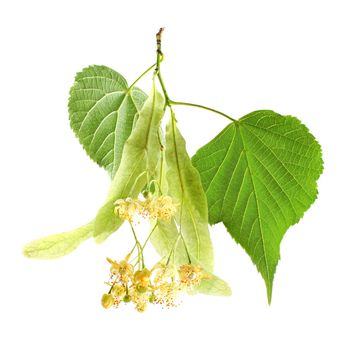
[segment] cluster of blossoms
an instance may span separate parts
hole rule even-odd
[[[107,283],[110,288],[109,293],[103,294],[101,302],[104,308],[117,307],[123,302],[128,303],[130,302],[134,304],[137,311],[144,312],[148,304],[158,304],[167,307],[173,307],[177,305],[177,298],[179,293],[188,291],[200,284],[203,279],[209,278],[209,275],[199,266],[191,264],[186,264],[176,267],[173,265],[158,263],[150,270],[146,268],[135,270],[133,265],[128,263],[131,253],[125,259],[119,262],[106,258],[111,265],[110,272],[110,279]],[[154,220],[163,220],[170,221],[176,212],[176,206],[171,197],[166,195],[156,196],[150,194],[143,200],[130,198],[120,199],[115,202],[115,214],[123,220],[129,221],[131,225],[137,216]],[[133,229],[136,241],[135,247],[139,248],[138,263],[142,257],[142,266],[143,264],[143,249],[137,239]]]
[[[133,221],[134,216],[139,215],[143,217],[147,217],[151,219],[156,219],[165,220],[169,221],[173,216],[176,211],[176,206],[173,202],[172,198],[166,195],[162,195],[158,197],[154,197],[150,195],[144,200],[128,198],[124,199],[120,199],[115,202],[115,214],[124,220],[131,222]]]
[[[177,268],[172,265],[167,265],[160,263],[156,264],[151,270],[145,269],[134,271],[133,265],[128,262],[128,258],[119,262],[106,258],[111,265],[110,272],[110,281],[106,283],[110,286],[110,291],[102,296],[101,304],[105,308],[118,307],[122,301],[126,303],[131,302],[135,305],[135,309],[140,312],[144,312],[149,303],[162,305],[166,307],[174,307],[179,293],[188,291],[195,286],[199,285],[203,279],[208,279],[209,275],[199,266],[190,264],[182,265]]]

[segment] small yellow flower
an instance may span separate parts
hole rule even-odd
[[[128,255],[126,258],[119,263],[109,258],[107,258],[107,260],[111,265],[110,271],[111,279],[115,280],[115,281],[119,280],[120,282],[127,283],[129,279],[131,279],[133,275],[133,265],[129,264],[127,260],[129,257]]]
[[[135,309],[140,312],[142,312],[146,310],[147,305],[149,301],[149,297],[148,293],[142,293],[137,290],[136,286],[132,286],[129,291],[130,300],[135,304]]]
[[[154,283],[157,284],[164,282],[169,282],[173,280],[176,277],[177,273],[176,267],[173,265],[167,265],[159,263],[155,265],[155,266],[152,270],[152,272],[155,272],[154,279]]]
[[[135,215],[139,214],[143,211],[142,204],[138,199],[127,198],[125,199],[120,199],[115,202],[115,207],[114,211],[116,215],[120,217],[121,219],[126,220],[130,222],[132,222]]]
[[[169,196],[161,195],[163,196],[153,198],[146,200],[145,205],[147,211],[148,211],[150,218],[155,219],[157,219],[169,221],[174,215],[176,211],[176,207],[173,202],[172,198]]]
[[[133,265],[129,264],[126,260],[122,260],[119,264],[119,268],[118,270],[119,274],[119,278],[121,282],[127,283],[129,279],[131,279],[133,276]]]
[[[111,290],[111,294],[112,294],[114,298],[122,300],[126,294],[126,288],[123,286],[118,284],[114,284]]]
[[[202,280],[211,277],[200,266],[191,264],[185,264],[178,267],[172,264],[156,263],[152,269],[143,268],[134,272],[134,266],[128,262],[131,256],[130,252],[123,261],[118,262],[109,258],[106,258],[111,265],[111,281],[106,284],[110,286],[109,293],[103,295],[101,302],[103,307],[108,308],[113,307],[118,307],[121,302],[132,303],[137,311],[142,312],[146,310],[148,304],[157,304],[168,308],[178,306],[178,296],[183,292],[189,291],[192,287],[200,284]]]
[[[162,282],[154,286],[154,291],[152,295],[152,299],[150,299],[150,302],[157,304],[163,305],[169,308],[177,306],[176,301],[179,293],[181,289],[180,288],[179,284],[175,282]]]
[[[178,295],[181,290],[179,282],[178,275],[175,265],[169,265],[158,263],[152,268],[152,273],[154,273],[153,280],[153,292],[150,297],[150,303],[158,304],[163,305],[169,308],[177,305],[176,302]]]
[[[107,257],[107,260],[111,265],[110,271],[111,275],[117,275],[119,272],[119,264],[115,261]]]
[[[135,272],[134,277],[133,275],[134,284],[136,288],[139,292],[146,292],[148,288],[150,285],[150,277],[151,273],[148,269],[144,268],[143,270],[139,270]]]
[[[120,199],[115,202],[115,206],[114,213],[122,219],[127,221],[132,222],[135,215],[139,215],[144,217],[148,217],[152,219],[156,219],[165,220],[169,221],[174,215],[176,211],[176,206],[170,196],[163,195],[159,197],[153,197],[150,193],[145,201],[137,199],[128,198],[124,199]]]
[[[180,279],[180,284],[185,287],[190,287],[194,286],[199,285],[202,280],[208,278],[210,278],[209,277],[200,266],[192,265],[193,264],[189,264],[185,265],[181,265],[178,270]]]

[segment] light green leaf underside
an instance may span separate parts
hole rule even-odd
[[[225,281],[213,274],[209,273],[208,272],[209,277],[208,279],[204,279],[199,285],[195,287],[193,292],[196,293],[200,293],[215,296],[230,296],[232,295],[232,291],[229,285]]]
[[[130,136],[125,143],[120,165],[114,177],[105,203],[99,211],[96,217],[95,224],[95,231],[94,236],[99,243],[104,240],[120,226],[122,222],[114,213],[114,204],[117,199],[131,197],[136,198],[146,184],[148,177],[152,177],[156,170],[161,148],[159,140],[158,131],[164,112],[164,100],[161,94],[157,92],[153,83],[153,88],[151,93],[140,112],[135,126]]]
[[[155,229],[151,237],[151,242],[159,254],[166,261],[175,245],[175,251],[173,259],[169,261],[177,266],[190,263],[182,240],[178,239],[179,235],[177,227],[174,220],[168,222],[168,221],[159,220]],[[202,281],[200,285],[193,290],[194,293],[201,293],[210,295],[225,296],[231,295],[231,289],[227,283],[207,270],[206,271],[210,278]],[[194,256],[191,247],[189,245],[189,254],[191,259],[191,263],[197,265],[203,266]]]
[[[320,146],[304,125],[296,117],[282,116],[272,111],[256,111],[227,126],[221,133],[205,146],[198,150],[192,159],[193,164],[199,171],[208,200],[209,222],[214,224],[222,221],[232,236],[247,252],[265,280],[269,302],[271,299],[273,278],[280,255],[279,249],[281,241],[286,230],[300,219],[317,197],[317,180],[322,172],[323,166]]]
[[[181,229],[187,247],[190,252],[200,263],[205,269],[211,272],[213,269],[213,251],[208,228],[208,216],[207,201],[198,172],[193,166],[190,158],[187,153],[185,141],[177,127],[174,116],[169,121],[166,127],[166,149],[165,153],[166,165],[166,176],[169,194],[178,206],[175,216],[177,223]]]
[[[64,233],[51,235],[46,237],[29,242],[23,249],[23,253],[26,257],[30,258],[43,259],[52,259],[61,257],[70,253],[74,250],[84,241],[93,236],[94,223],[92,222],[74,230]]]
[[[132,130],[134,119],[146,99],[146,95],[138,88],[133,88],[129,90],[126,80],[118,73],[107,67],[94,65],[84,69],[76,75],[75,82],[70,91],[69,108],[70,124],[77,137],[89,156],[96,162],[110,173],[111,177],[113,177],[120,163],[123,147]]]

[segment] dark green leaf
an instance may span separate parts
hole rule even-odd
[[[196,153],[192,160],[201,175],[202,183],[207,195],[209,212],[209,223],[214,224],[222,221],[232,236],[248,253],[265,280],[269,302],[271,299],[273,280],[280,254],[279,247],[284,234],[291,225],[296,224],[317,197],[317,181],[323,169],[320,146],[304,125],[295,117],[280,115],[271,111],[256,111],[227,126],[221,133]]]

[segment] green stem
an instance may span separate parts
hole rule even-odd
[[[131,256],[137,246],[137,244],[136,242],[130,253],[128,254]]]
[[[161,36],[164,29],[165,28],[161,28],[157,34],[156,36],[157,40],[157,61],[156,65],[155,74],[157,77],[161,86],[165,99],[165,105],[164,109],[168,106],[172,111],[172,105],[182,105],[186,106],[195,107],[207,110],[223,116],[231,121],[236,121],[228,115],[215,109],[208,107],[202,105],[184,102],[180,102],[174,101],[170,99],[165,86],[160,70],[160,65],[164,58],[164,56],[161,50]]]
[[[178,244],[179,241],[181,236],[179,234],[175,242],[174,246],[173,250],[174,248],[173,259],[173,263],[175,266],[175,256]]]
[[[170,100],[168,101],[170,104],[171,105],[181,105],[186,106],[195,107],[207,110],[218,114],[223,116],[228,119],[232,121],[236,121],[235,120],[226,114],[215,109],[201,105],[197,104],[182,102],[178,102]]]
[[[159,187],[160,193],[162,196],[162,182],[163,178],[164,164],[164,146],[162,150],[161,151],[160,158],[160,162],[159,179]]]
[[[157,63],[151,66],[146,70],[132,83],[128,89],[129,92],[133,86],[134,87],[137,82],[142,78],[149,72],[158,65],[157,64]]]
[[[162,43],[161,39],[164,28],[160,28],[160,29],[156,35],[157,45],[157,61],[156,65],[155,74],[157,77],[161,86],[165,99],[165,104],[164,108],[165,110],[168,105],[170,107],[169,101],[170,101],[162,76],[160,70],[160,65],[164,58],[164,56],[161,49],[161,43]]]
[[[142,176],[146,175],[147,180],[148,182],[149,175],[147,170],[143,171],[143,172],[139,174],[134,183],[129,193],[131,194],[134,193],[134,188],[135,190],[136,185]]]
[[[190,264],[192,264],[191,257],[190,257],[188,249],[184,238],[182,232],[180,232],[181,238],[183,242],[187,256],[189,263]]]
[[[160,70],[158,68],[157,72],[157,76],[161,86],[165,99],[165,107],[167,106],[171,107],[171,101],[169,97],[162,77],[161,74]]]
[[[155,230],[158,224],[158,222],[157,222],[152,229],[150,233],[144,243],[142,247],[142,251],[143,251],[146,245],[151,237],[151,236]]]
[[[138,263],[141,257],[142,268],[144,268],[145,267],[143,254],[142,247],[136,235],[136,233],[132,224],[130,222],[130,225],[132,232],[134,236],[135,241],[138,247]]]
[[[118,277],[117,275],[116,277],[111,285],[109,290],[108,293],[109,294],[111,294],[111,292],[113,288],[117,281]]]
[[[157,222],[152,229],[145,242],[144,243],[141,247],[141,248],[142,254],[144,250],[147,243],[151,237],[151,236],[155,230],[158,224]],[[139,246],[138,243],[135,243],[133,250],[132,248],[132,253],[136,247],[137,246],[139,250]],[[132,262],[136,259],[135,257],[133,260],[132,258]],[[136,236],[134,232],[134,237]],[[135,263],[135,264],[136,265],[138,262]]]
[[[183,202],[184,198],[183,197],[183,193],[182,196],[181,204],[180,215],[179,232],[179,234],[183,242],[187,256],[190,265],[192,263],[191,260],[189,252],[183,235],[182,232],[182,222],[183,206]],[[174,117],[172,120],[173,123],[175,123]],[[173,127],[174,129],[174,124]]]
[[[175,239],[169,254],[166,262],[166,265],[168,265],[170,261],[171,256],[173,256],[173,264],[175,264],[175,254],[177,247],[178,242],[181,237],[181,236],[179,233]]]

